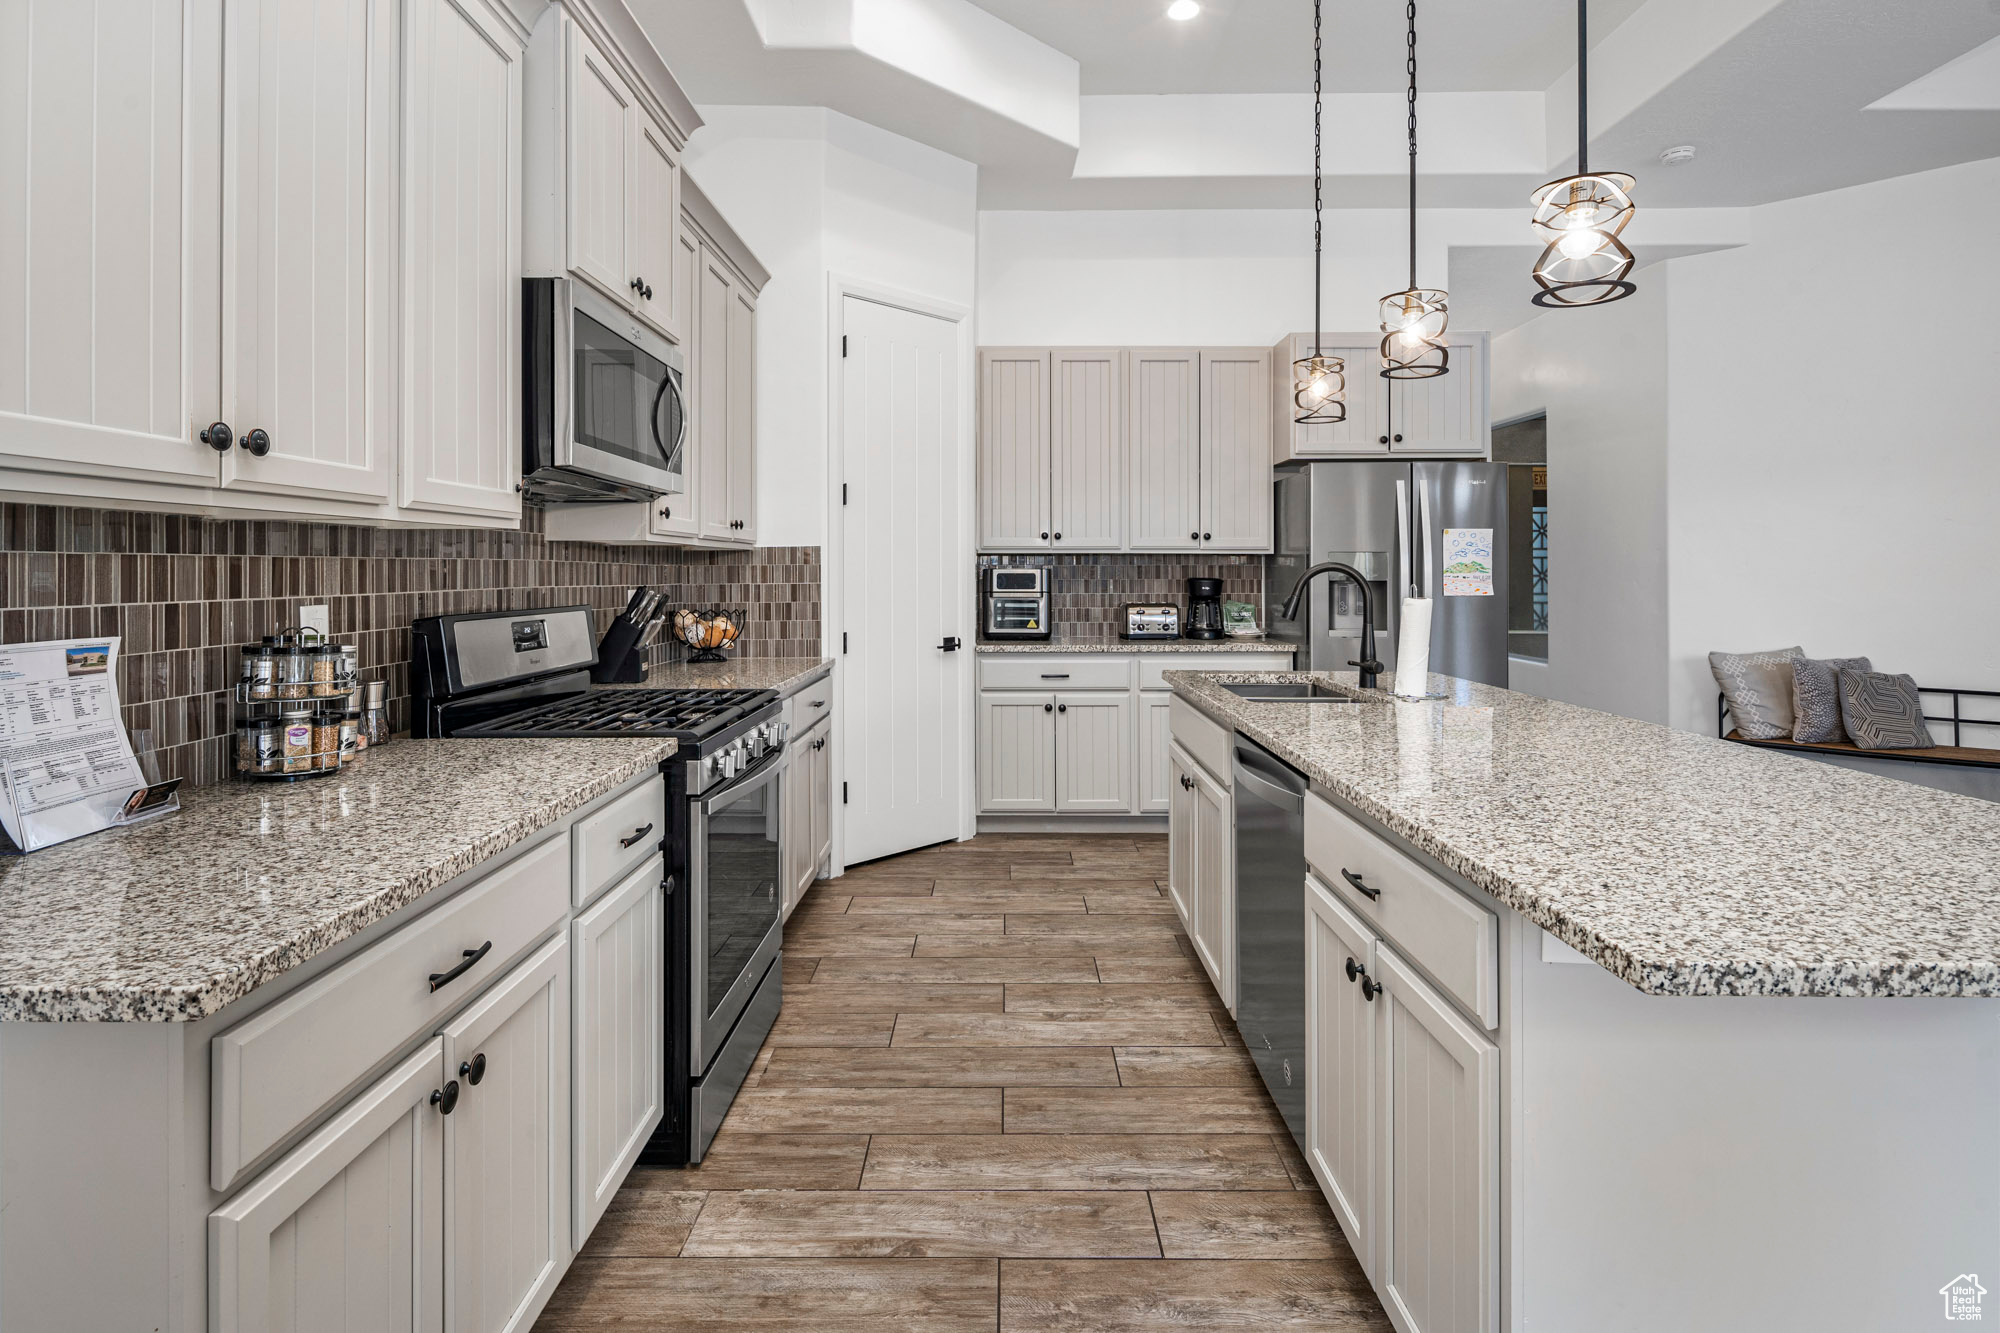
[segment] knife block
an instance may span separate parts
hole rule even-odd
[[[591,678],[594,684],[624,683],[633,684],[642,683],[646,676],[645,652],[641,645],[644,626],[633,622],[622,611],[612,621],[598,647],[597,662],[591,669]]]

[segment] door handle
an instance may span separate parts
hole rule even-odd
[[[940,651],[949,652],[957,651],[961,646],[960,638],[953,636],[946,636],[939,646]]]
[[[1366,885],[1362,876],[1354,873],[1343,867],[1340,872],[1342,878],[1358,891],[1371,900],[1379,899],[1382,890]]]
[[[447,971],[429,974],[429,990],[434,993],[458,978],[483,959],[493,946],[489,939],[478,948],[464,950],[461,962]]]

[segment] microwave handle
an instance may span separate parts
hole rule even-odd
[[[668,392],[675,388],[671,369],[662,375],[659,389],[656,393],[649,421],[649,429],[663,465],[672,463],[672,450],[660,433],[660,417],[662,405]],[[676,390],[676,403],[680,396]]]

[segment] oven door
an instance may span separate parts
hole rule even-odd
[[[1040,637],[1048,632],[1046,599],[1038,594],[1018,594],[992,593],[988,600],[985,633],[990,637]]]
[[[751,769],[717,790],[690,799],[689,858],[692,1046],[691,1075],[699,1079],[720,1050],[779,948],[783,859],[779,750],[771,751]]]

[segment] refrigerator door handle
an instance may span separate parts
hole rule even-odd
[[[1410,514],[1409,508],[1411,483],[1403,478],[1395,481],[1397,512],[1397,541],[1389,591],[1393,600],[1414,594],[1414,567],[1411,563],[1412,552]]]

